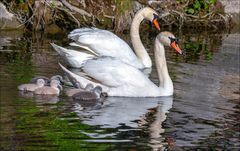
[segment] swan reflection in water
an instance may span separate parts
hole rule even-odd
[[[147,125],[150,135],[150,139],[149,144],[154,150],[159,149],[163,147],[162,141],[164,140],[160,135],[165,131],[162,127],[162,122],[166,120],[167,114],[172,107],[173,101],[173,97],[168,97],[146,98],[139,98],[117,97],[107,97],[100,109],[87,109],[78,108],[74,107],[73,109],[77,114],[82,122],[82,123],[94,126],[100,126],[100,128],[118,128],[118,134],[125,129],[121,129],[123,125],[132,129],[140,129]],[[101,141],[108,142],[106,141],[114,142],[118,142],[133,141],[131,140],[106,140],[106,137],[112,136],[114,139],[114,134],[104,134],[90,133],[82,131],[85,134],[94,139],[88,140],[85,141],[97,142]],[[146,116],[152,109],[156,110],[154,113],[154,121],[147,123]],[[80,101],[78,105],[81,106]],[[101,138],[105,138],[103,141]]]

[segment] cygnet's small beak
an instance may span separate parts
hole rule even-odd
[[[58,87],[61,92],[63,89],[63,88],[59,83]]]
[[[183,52],[179,46],[176,42],[177,41],[173,41],[171,44],[171,45],[179,54],[183,54]]]

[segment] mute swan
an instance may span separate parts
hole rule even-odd
[[[18,90],[23,91],[29,91],[33,92],[34,91],[38,88],[43,87],[45,83],[44,79],[37,79],[36,83],[23,84],[19,86],[18,85]]]
[[[59,81],[57,80],[51,80],[50,85],[51,86],[44,86],[39,88],[34,91],[34,94],[43,95],[59,95],[60,91],[61,89],[62,91],[62,88]]]
[[[77,81],[83,86],[89,83],[93,84],[94,86],[98,85],[102,87],[104,92],[105,92],[110,96],[115,96],[138,97],[147,97],[170,96],[173,94],[173,84],[168,72],[166,60],[165,55],[164,45],[173,47],[178,53],[182,54],[182,50],[178,46],[176,39],[172,33],[168,32],[162,32],[156,37],[155,42],[154,49],[156,65],[160,83],[159,87],[157,86],[144,75],[140,70],[117,59],[112,57],[101,57],[94,59],[87,60],[82,66],[83,71],[89,76],[99,82],[99,83],[89,80],[84,77],[75,74],[68,70],[60,64],[59,64],[69,77],[69,78],[73,78]]]
[[[67,37],[75,41],[69,45],[81,47],[93,53],[91,54],[85,54],[85,58],[92,58],[96,56],[109,56],[117,58],[124,62],[133,66],[140,69],[145,68],[151,68],[152,64],[151,60],[141,41],[139,33],[139,27],[141,22],[145,19],[153,22],[157,29],[160,30],[160,27],[157,20],[158,18],[157,12],[152,9],[148,7],[145,7],[137,12],[135,16],[131,25],[131,31],[130,33],[133,47],[136,54],[135,55],[133,51],[126,42],[111,32],[106,30],[103,30],[95,28],[82,28],[73,30]],[[64,48],[52,43],[53,48],[62,56],[71,67],[79,68],[81,67],[82,59],[83,54],[78,51]]]

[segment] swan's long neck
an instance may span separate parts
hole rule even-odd
[[[168,72],[167,64],[165,54],[165,50],[163,44],[160,43],[158,39],[159,38],[156,38],[155,43],[154,52],[155,50],[155,58],[156,66],[159,78],[159,82],[160,82],[159,86],[164,92],[162,93],[171,94],[169,95],[173,94],[173,84]]]
[[[143,64],[145,68],[148,68],[152,66],[152,63],[150,58],[148,54],[141,41],[139,33],[139,28],[140,24],[144,18],[141,11],[137,13],[133,19],[133,21],[131,25],[131,32],[130,34],[132,42],[133,47],[135,52],[137,56]]]

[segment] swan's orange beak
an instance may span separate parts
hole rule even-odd
[[[171,45],[179,54],[183,54],[182,50],[180,48],[176,42],[177,41],[173,41],[171,44]]]
[[[153,21],[154,24],[156,28],[160,31],[160,26],[156,17]]]

